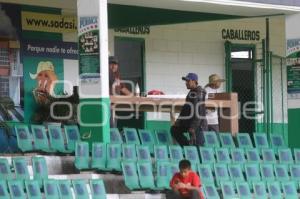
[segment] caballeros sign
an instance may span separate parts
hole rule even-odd
[[[259,41],[260,39],[260,31],[256,30],[242,30],[226,29],[222,29],[222,38],[226,40],[237,40],[254,41]]]

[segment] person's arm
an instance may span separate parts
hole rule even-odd
[[[121,91],[121,94],[126,95],[132,95],[132,93],[124,86],[123,86],[120,91]]]
[[[190,96],[191,97],[191,101],[193,105],[194,113],[193,118],[192,118],[189,130],[190,133],[194,134],[198,127],[199,127],[201,119],[204,119],[199,117],[205,117],[205,114],[200,114],[206,111],[205,108],[205,99],[206,93],[204,90],[200,90],[200,92],[195,92],[194,95]]]
[[[199,189],[201,186],[201,182],[199,176],[195,173],[194,172],[192,182],[190,184],[186,184],[185,188],[191,190],[199,190]]]

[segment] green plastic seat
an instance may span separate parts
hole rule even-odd
[[[74,163],[75,167],[80,170],[87,169],[89,169],[89,164],[90,160],[89,153],[89,146],[88,142],[84,142],[80,141],[81,142],[76,142],[75,158]]]
[[[8,199],[10,198],[7,185],[7,181],[2,179],[1,177],[0,184],[0,199]]]
[[[291,180],[295,181],[300,182],[300,165],[298,164],[294,164],[289,166],[290,170]]]
[[[254,198],[257,199],[264,199],[268,198],[268,193],[267,195],[266,189],[265,182],[253,182]]]
[[[156,165],[156,186],[161,189],[170,189],[170,188],[169,184],[171,179],[170,178],[169,171],[168,173],[169,167],[169,162],[158,161]]]
[[[274,164],[274,168],[276,179],[281,182],[291,181],[290,180],[290,178],[288,172],[288,166],[285,164]]]
[[[237,197],[235,191],[234,185],[233,182],[227,181],[222,181],[221,184],[221,190],[223,197],[223,199],[232,199]]]
[[[299,198],[298,195],[296,187],[295,182],[281,182],[283,192],[284,196],[285,199],[297,199]]]
[[[25,185],[27,196],[28,199],[40,199],[42,198],[42,194],[41,194],[39,182],[35,180],[25,180]]]
[[[293,155],[292,157],[291,149],[287,148],[285,149],[278,149],[279,162],[283,164],[294,164]]]
[[[155,159],[157,162],[160,161],[169,161],[168,152],[168,150],[167,145],[154,145],[154,155]]]
[[[144,145],[148,146],[150,151],[153,154],[154,153],[153,148],[155,144],[158,144],[155,141],[154,134],[151,130],[143,129],[138,129],[138,133],[141,141],[141,144]]]
[[[265,163],[269,163],[273,164],[277,163],[277,162],[274,151],[272,148],[263,148],[261,151],[264,164]]]
[[[122,144],[122,159],[128,161],[136,161],[137,159],[136,151],[136,147],[135,144]]]
[[[220,163],[230,164],[231,162],[230,155],[229,157],[229,152],[227,148],[215,148],[215,151],[217,162]]]
[[[215,154],[213,148],[209,147],[199,147],[200,154],[201,160],[202,163],[206,164],[210,164],[211,166],[216,162],[215,158]]]
[[[156,143],[160,145],[171,145],[173,144],[173,140],[169,131],[165,130],[156,130],[154,131],[155,135]]]
[[[53,152],[55,151],[51,149],[49,144],[49,140],[47,136],[46,129],[44,125],[31,125],[31,130],[33,137],[35,151],[36,150],[47,152]]]
[[[101,179],[91,179],[89,182],[90,187],[91,191],[92,198],[99,199],[104,199],[108,198],[106,196],[106,192],[103,180]]]
[[[271,181],[275,181],[274,169],[272,164],[265,163],[260,165],[260,169],[262,180],[264,180],[266,182]]]
[[[240,148],[234,148],[230,149],[232,163],[243,164],[247,163],[246,162],[245,153],[244,155],[244,150]]]
[[[106,165],[107,159],[106,144],[102,142],[93,142],[92,145],[92,153],[91,164],[91,168],[101,170],[107,170]]]
[[[48,130],[50,145],[51,149],[52,149],[59,152],[64,153],[72,153],[72,151],[71,150],[67,150],[66,147],[64,138],[62,130],[60,126],[56,125],[48,125]]]
[[[227,165],[226,164],[216,163],[215,165],[214,163],[214,168],[215,178],[216,176],[217,187],[220,187],[220,183],[223,181],[229,181],[230,179],[227,168]]]
[[[138,134],[135,128],[123,128],[123,131],[125,136],[125,140],[127,144],[135,144],[139,145],[140,144],[140,140],[139,139]]]
[[[75,151],[76,143],[77,141],[81,141],[80,136],[79,130],[77,125],[65,125],[64,128],[64,130],[66,138],[67,150],[74,152]]]
[[[112,144],[108,143],[107,146],[107,151],[106,149],[107,155],[107,163],[106,168],[109,170],[121,171],[121,162],[122,158],[121,153],[122,149],[120,144]]]
[[[287,148],[287,146],[282,135],[280,134],[276,134],[272,133],[271,135],[270,133],[270,141],[271,147],[275,149],[282,148]]]
[[[295,162],[296,164],[300,164],[300,148],[294,148],[293,153],[294,151],[294,156]]]
[[[222,147],[229,148],[234,148],[236,147],[231,134],[232,133],[226,132],[227,133],[223,132],[224,133],[221,132],[220,131],[219,136]]]
[[[253,145],[250,137],[248,133],[238,133],[237,135],[237,139],[239,148],[247,149],[249,148],[253,148]]]
[[[17,138],[17,144],[19,149],[23,152],[33,151],[33,142],[31,134],[27,125],[23,125],[21,124],[19,125],[15,125],[15,127],[14,127]]]
[[[137,168],[139,179],[140,185],[142,189],[152,189],[152,190],[156,189],[156,188],[154,184],[154,180],[152,167],[151,162],[139,161],[137,163]]]
[[[151,161],[150,151],[149,150],[148,146],[138,145],[136,146],[137,156],[137,157],[139,161]]]
[[[247,158],[247,162],[252,163],[260,163],[261,161],[259,153],[257,149],[255,148],[247,148],[249,149],[245,149],[245,153]]]
[[[180,163],[179,162],[184,159],[183,156],[183,151],[181,147],[182,146],[176,145],[169,145],[169,149],[170,159],[172,162]]]
[[[169,170],[168,170],[170,178],[171,179],[175,173],[179,172],[179,168],[178,163],[170,162],[169,166]]]
[[[8,180],[13,179],[13,177],[11,171],[10,166],[7,159],[5,158],[0,158],[0,179],[4,180]]]
[[[203,134],[204,132],[205,146],[207,147],[211,147],[216,148],[220,147],[220,143],[217,136],[216,132],[212,131],[204,131]]]
[[[110,143],[117,144],[122,144],[123,142],[123,140],[118,128],[110,128]]]
[[[197,147],[195,146],[185,146],[183,147],[184,151],[184,154],[186,159],[190,161],[192,165],[200,164],[200,159],[198,153]]]
[[[26,196],[24,192],[24,184],[23,180],[21,180],[17,179],[19,180],[9,180],[7,181],[9,190],[10,197],[13,199],[25,199],[26,197]]]
[[[73,199],[72,191],[71,188],[71,184],[70,180],[58,180],[57,182],[58,192],[61,199]]]
[[[254,133],[253,134],[255,146],[257,149],[269,148],[269,142],[268,144],[267,134],[265,133],[256,132]]]
[[[87,182],[85,180],[77,179],[76,180],[72,180],[72,183],[75,195],[75,199],[89,199],[89,194],[87,188]]]
[[[58,189],[57,181],[52,179],[47,179],[49,180],[44,180],[44,194],[46,199],[57,199],[59,198],[59,194]]]
[[[241,199],[248,199],[252,198],[252,194],[248,183],[246,182],[236,182],[236,187],[238,195],[238,198]]]
[[[214,184],[214,178],[212,173],[211,166],[210,164],[205,164],[201,163],[203,164],[198,164],[197,167],[200,178],[202,183],[205,184]]]
[[[38,182],[40,187],[42,187],[43,183],[43,180],[48,179],[48,170],[46,161],[44,157],[32,157],[33,175],[33,179],[37,181]]]
[[[140,189],[139,180],[139,178],[137,172],[137,167],[135,162],[131,161],[123,161],[122,164],[122,169],[125,183],[126,187],[127,187],[131,190]]]
[[[15,171],[15,175],[17,180],[25,180],[30,179],[30,176],[28,171],[27,162],[25,158],[23,157],[16,157],[12,158],[12,159]]]
[[[228,170],[231,180],[235,182],[241,182],[245,181],[243,174],[243,172],[240,164],[229,164],[228,166]]]
[[[220,197],[216,188],[214,184],[203,184],[203,192],[204,190],[205,199],[220,199]]]
[[[282,196],[282,194],[279,182],[274,181],[272,182],[267,182],[267,187],[269,195],[269,198],[274,199],[280,199],[284,198]]]
[[[245,165],[245,169],[246,179],[248,183],[256,182],[261,181],[261,178],[259,169],[259,165],[256,163],[246,163]]]

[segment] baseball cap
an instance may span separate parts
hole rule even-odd
[[[226,79],[221,79],[219,75],[215,74],[213,74],[209,76],[209,81],[210,85],[212,83],[220,82],[224,82],[225,80]]]
[[[109,56],[109,64],[113,64],[111,63],[115,64],[118,64],[118,62],[117,58],[113,56]]]
[[[187,81],[190,80],[198,81],[198,75],[194,73],[189,73],[184,77],[182,77],[182,81],[183,80]]]

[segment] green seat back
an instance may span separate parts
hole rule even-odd
[[[38,181],[40,187],[42,187],[43,183],[43,180],[48,179],[48,170],[46,161],[44,157],[32,157],[33,173],[33,178]]]
[[[140,189],[139,180],[137,172],[137,167],[135,162],[131,161],[123,161],[122,164],[122,168],[125,184],[130,190],[139,189]]]
[[[200,150],[201,162],[205,164],[210,164],[211,166],[216,162],[213,148],[209,147],[200,147],[199,150]]]
[[[209,147],[213,147],[215,148],[220,147],[220,143],[216,134],[216,132],[212,131],[204,131],[203,134],[204,132],[205,146]]]
[[[70,152],[74,152],[75,150],[75,148],[76,142],[81,140],[80,137],[80,135],[79,130],[77,125],[65,125],[64,127],[65,137],[66,135],[67,150],[72,151]]]
[[[151,130],[143,129],[138,129],[138,132],[141,142],[142,145],[146,145],[148,146],[151,153],[155,152],[153,150],[153,146],[158,143],[155,142],[154,134]]]
[[[205,164],[201,163],[203,164],[198,164],[197,166],[199,175],[202,183],[205,184],[214,184],[214,178],[212,173],[211,166],[210,164]]]
[[[9,180],[7,181],[9,190],[10,196],[12,199],[25,199],[26,197],[26,196],[24,192],[24,184],[23,180],[19,180],[19,179],[17,180]]]
[[[294,164],[293,155],[292,157],[291,149],[287,148],[285,149],[278,149],[279,162],[285,164]]]
[[[250,188],[249,189],[249,184],[246,182],[236,182],[236,187],[238,195],[240,199],[247,199],[252,198],[252,194]]]
[[[106,144],[102,142],[93,142],[92,145],[92,155],[91,164],[91,168],[96,169],[102,170],[106,170],[106,165],[107,159],[106,154],[107,156],[106,149]]]
[[[282,199],[282,195],[280,186],[279,182],[274,181],[272,182],[267,182],[267,187],[269,195],[270,198],[273,199]]]
[[[23,180],[30,179],[30,176],[28,171],[27,162],[25,158],[23,157],[16,157],[12,158],[12,159],[15,171],[16,179],[19,180]]]
[[[53,152],[49,145],[49,140],[46,133],[46,129],[44,125],[31,125],[31,131],[33,136],[34,146],[36,150],[44,151],[45,152]]]
[[[76,180],[72,180],[73,190],[74,188],[75,198],[78,199],[89,199],[89,194],[87,188],[87,182],[85,180],[77,179]]]
[[[290,180],[290,178],[288,172],[288,166],[285,164],[274,164],[274,168],[276,179],[281,182],[291,181]]]
[[[155,189],[153,173],[152,168],[151,162],[141,161],[140,163],[138,160],[137,165],[137,167],[139,179],[141,187],[141,188],[148,189]]]
[[[218,164],[219,163],[223,163],[230,164],[231,162],[230,155],[229,157],[229,152],[227,148],[216,148],[215,151],[216,156]]]
[[[287,148],[287,144],[286,146],[283,136],[280,134],[276,134],[272,133],[271,135],[270,133],[270,141],[271,147],[276,149],[281,148]]]
[[[48,130],[50,145],[51,149],[64,153],[69,153],[72,151],[69,151],[66,149],[65,142],[62,130],[60,126],[56,125],[48,125]]]
[[[125,137],[125,139],[126,143],[131,144],[140,144],[140,142],[137,132],[135,128],[123,128],[124,133]]]
[[[156,143],[160,145],[171,145],[173,144],[173,140],[169,131],[160,129],[161,130],[157,130],[153,131],[155,132],[155,135]]]
[[[225,164],[220,163],[216,163],[215,165],[214,163],[214,169],[217,185],[218,186],[220,186],[220,182],[223,181],[229,181],[230,179],[227,168],[227,165]]]
[[[0,179],[5,180],[9,180],[13,178],[11,171],[10,166],[7,159],[5,158],[0,158]]]
[[[46,199],[55,199],[59,198],[59,194],[58,189],[57,181],[52,179],[46,179],[48,180],[44,180],[44,194]]]
[[[71,189],[71,184],[70,180],[58,180],[57,183],[58,191],[60,198],[65,199],[73,199],[73,197]]]
[[[139,161],[151,161],[151,158],[149,148],[146,146],[141,145],[137,145],[136,147],[137,155]]]
[[[167,145],[154,145],[154,156],[156,161],[169,161],[168,152],[168,150]]]
[[[245,149],[245,153],[247,158],[247,162],[252,163],[260,163],[261,161],[259,153],[257,149],[255,148],[247,148],[249,149]]]
[[[122,144],[122,148],[123,160],[134,161],[138,160],[137,159],[136,151],[136,147],[135,144]]]
[[[292,182],[293,181],[289,182],[281,182],[283,192],[284,196],[285,199],[296,199],[300,198],[298,196],[297,189],[295,183],[296,182]]]
[[[158,188],[165,189],[170,189],[170,185],[169,184],[171,179],[170,178],[169,171],[168,173],[169,167],[170,162],[158,161],[156,164],[156,184]]]
[[[296,148],[292,151],[294,152],[294,156],[295,162],[296,164],[300,164],[300,148]]]
[[[261,176],[264,181],[274,181],[275,179],[274,173],[274,169],[272,164],[264,163],[265,164],[261,164],[260,167]]]
[[[233,148],[230,150],[231,154],[232,163],[242,164],[246,163],[246,159],[245,157],[244,150],[240,148]]]
[[[267,134],[265,133],[255,132],[254,134],[253,132],[255,147],[258,149],[269,148],[269,142],[268,144]]]
[[[228,166],[228,170],[231,180],[235,182],[241,182],[245,181],[243,174],[243,172],[240,164],[229,164]]]
[[[102,199],[106,199],[106,192],[103,180],[101,179],[91,179],[89,183],[90,185],[91,192],[92,198]]]
[[[234,185],[233,182],[227,181],[222,181],[221,184],[221,189],[223,197],[223,199],[232,199],[237,197],[235,191]]]
[[[237,135],[237,139],[239,148],[243,148],[244,149],[249,148],[253,148],[253,145],[250,137],[248,133],[238,133]]]
[[[8,191],[7,184],[6,180],[3,180],[1,177],[0,184],[0,199],[6,199],[10,198]]]
[[[200,159],[198,153],[197,147],[195,146],[184,146],[184,150],[185,158],[191,162],[191,164],[197,165],[195,164],[200,164]]]
[[[110,143],[118,144],[122,144],[123,142],[122,136],[121,135],[118,129],[119,128],[110,128]]]
[[[121,144],[112,144],[108,143],[107,146],[107,163],[106,168],[110,170],[122,171],[121,170],[121,159],[122,161],[121,150],[122,152]]]
[[[17,138],[17,143],[20,150],[24,152],[28,151],[32,151],[33,149],[33,142],[31,134],[27,125],[23,125],[21,124],[19,125],[15,125],[15,127],[14,127]]]
[[[290,167],[290,171],[291,179],[295,181],[300,182],[300,165],[298,164],[294,164],[289,166]]]
[[[256,163],[246,163],[245,166],[245,170],[246,178],[247,182],[251,183],[254,182],[261,181],[261,178],[259,169],[259,165]]]
[[[42,194],[41,194],[39,182],[35,180],[25,180],[25,185],[27,196],[28,199],[40,199],[42,198]]]
[[[268,193],[267,195],[266,189],[265,182],[253,182],[254,198],[257,199],[264,199],[268,198]]]
[[[179,172],[179,168],[178,163],[170,162],[169,165],[168,174],[170,178],[171,179],[175,173]]]
[[[272,148],[264,148],[261,150],[263,161],[264,163],[268,163],[275,164],[277,162],[274,151]]]
[[[234,142],[231,133],[228,132],[224,133],[226,132],[221,133],[220,131],[219,136],[222,147],[229,148],[234,148],[236,147]]]
[[[203,184],[203,188],[205,196],[206,199],[220,199],[220,197],[216,188],[214,184]]]
[[[89,167],[90,158],[89,155],[89,146],[88,142],[84,142],[80,141],[81,142],[76,142],[75,158],[74,163],[75,167],[80,170],[84,169],[88,169]]]
[[[180,162],[183,158],[183,151],[181,147],[182,146],[176,145],[169,145],[169,152],[171,161],[176,162]]]

